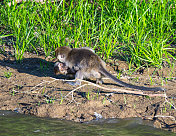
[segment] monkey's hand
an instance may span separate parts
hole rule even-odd
[[[72,68],[70,69],[69,67],[68,69],[68,73],[75,74],[76,72],[77,71]]]
[[[73,66],[73,68],[76,72],[77,71],[81,69],[77,66]]]

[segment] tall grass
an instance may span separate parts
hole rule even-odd
[[[96,53],[106,60],[114,55],[118,56],[120,55],[130,63],[134,64],[138,67],[145,65],[152,65],[158,67],[160,67],[164,61],[170,62],[170,58],[175,58],[172,52],[176,48],[171,48],[171,44],[175,44],[176,16],[175,0],[169,0],[156,1],[152,0],[128,0],[124,1],[114,0],[97,0],[92,1],[86,0],[69,0],[71,1],[61,0],[63,1],[53,2],[49,1],[43,4],[29,1],[13,5],[9,7],[6,1],[0,8],[0,26],[4,28],[4,26],[6,31],[0,33],[3,36],[10,32],[14,37],[14,41],[13,45],[15,49],[15,56],[17,60],[21,60],[25,51],[35,50],[37,52],[38,48],[42,48],[46,56],[53,55],[55,47],[72,45],[72,47],[77,47],[86,46],[91,47],[97,51]]]

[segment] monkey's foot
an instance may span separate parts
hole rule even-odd
[[[103,81],[99,79],[97,79],[96,82],[96,84],[103,84]]]
[[[75,86],[81,85],[81,83],[79,82],[75,82],[68,81],[64,82],[70,85]]]

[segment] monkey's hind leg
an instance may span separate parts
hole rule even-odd
[[[82,71],[80,70],[78,71],[77,71],[75,75],[75,79],[83,79],[84,76]],[[81,85],[81,81],[77,80],[75,81],[76,82],[70,81],[65,82],[73,86]]]
[[[95,76],[96,79],[96,84],[103,84],[102,76],[101,73],[100,73],[97,71],[94,70],[92,71],[91,72],[94,78]]]

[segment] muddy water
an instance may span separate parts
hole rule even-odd
[[[73,135],[80,136],[84,135],[85,136],[96,135],[123,136],[149,136],[147,135],[154,136],[164,136],[168,135],[171,136],[175,136],[175,134],[170,132],[158,129],[151,126],[151,123],[140,120],[142,119],[136,118],[123,120],[115,119],[93,121],[86,123],[75,123],[71,121],[60,120],[58,119],[40,118],[32,116],[23,115],[8,111],[0,111],[0,136],[13,135],[24,136],[31,136],[35,135],[40,136],[48,135],[57,136],[62,136]]]

